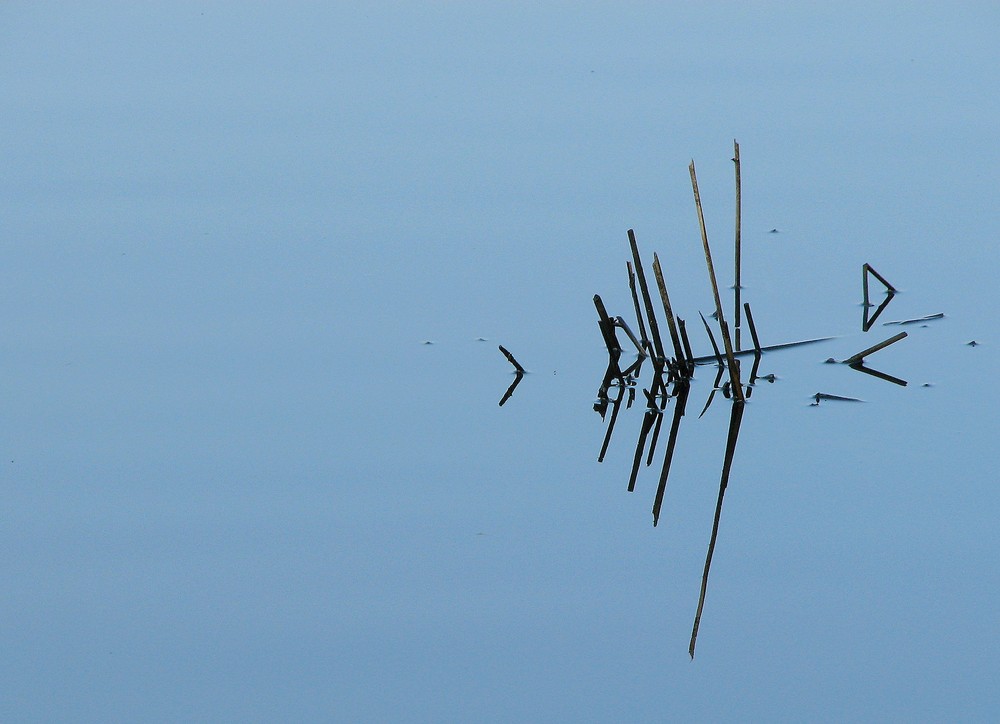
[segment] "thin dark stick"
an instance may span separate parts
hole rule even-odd
[[[664,416],[661,411],[666,408],[666,398],[664,398],[662,405],[658,409],[660,413],[657,418],[650,443],[646,461],[647,466],[651,465],[655,452]]]
[[[605,456],[611,439],[622,399],[624,395],[625,386],[619,386],[618,394],[616,398],[612,403],[612,411],[607,430],[597,462],[603,462]]]
[[[900,332],[900,333],[878,344],[864,350],[844,360],[845,364],[851,365],[862,362],[865,357],[901,340],[907,336],[907,332]]]
[[[745,316],[749,325],[754,346],[754,363],[752,367],[748,384],[753,385],[757,379],[757,375],[762,357],[761,345],[756,330],[749,303],[744,303]],[[749,395],[749,389],[747,394]]]
[[[693,372],[694,366],[693,358],[694,358],[690,342],[686,330],[686,325],[684,320],[678,317],[678,325],[684,346],[687,363],[688,376]]]
[[[849,366],[852,369],[901,386],[907,386],[907,381],[877,370],[867,367],[861,363],[856,363]]]
[[[759,340],[756,330],[749,303],[745,303],[744,306],[746,317],[751,333],[754,344],[754,352],[759,355],[762,349]]]
[[[765,352],[828,341],[836,337],[823,337],[793,342],[771,345],[761,348],[761,352]],[[712,363],[717,363],[720,358],[716,355],[707,355],[705,356],[697,357],[692,360],[695,365],[702,365]],[[743,350],[733,354],[738,358],[756,354],[756,350]]]
[[[758,373],[760,363],[762,359],[762,354],[758,351],[754,357],[754,363],[752,367],[748,382],[750,385],[754,385],[758,377],[757,373]],[[749,388],[747,392],[747,398],[750,394]]]
[[[515,379],[506,391],[499,402],[499,406],[503,406],[510,398],[513,394],[516,388],[523,378],[525,374],[521,371],[517,371],[515,374]]]
[[[922,317],[912,319],[889,321],[884,323],[883,326],[900,325],[908,325],[945,318],[945,313],[936,313],[934,314],[926,315]]]
[[[703,314],[699,311],[699,316],[700,316],[710,340],[712,347],[715,353],[715,358],[721,366],[723,361],[723,357],[711,331],[710,327]]]
[[[695,651],[697,637],[703,610],[711,564],[716,543],[724,497],[730,474],[744,409],[744,404],[738,401],[733,404],[725,459],[721,479],[711,538],[704,568],[698,605],[693,627],[689,648],[689,655],[693,660]]]
[[[629,285],[632,298],[639,327],[640,335],[647,352],[652,352],[652,345],[648,338],[638,298],[635,281],[635,274],[633,270],[632,263],[627,261],[626,263],[629,276]]]
[[[628,485],[628,492],[634,492],[635,484],[647,437],[653,426],[655,416],[660,416],[659,411],[655,408],[647,408],[643,421],[639,437],[637,441],[634,458]]]
[[[645,306],[654,347],[659,360],[663,360],[665,355],[650,295],[646,281],[633,229],[627,231],[639,284]]]
[[[728,327],[725,321],[715,272],[708,240],[702,205],[699,192],[694,161],[692,161],[689,167],[695,201],[708,270],[716,305],[716,310],[725,348],[734,396],[739,401],[743,401],[744,397],[733,355],[733,346]]]
[[[499,349],[507,359],[515,368],[518,373],[524,373],[524,369],[512,355],[508,350],[501,345],[499,345]]]
[[[718,371],[705,405],[699,415],[699,419],[702,418],[709,408],[714,398],[715,393],[718,391],[722,377],[722,374],[724,370],[724,366],[720,364],[718,367]]]
[[[735,197],[735,321],[735,343],[737,352],[741,349],[741,263],[741,176],[740,151],[738,142],[734,138],[734,155],[733,159],[735,166],[735,182],[736,186]]]
[[[610,317],[600,296],[595,294],[593,299],[601,324],[601,329],[609,352],[614,352],[621,353],[621,348],[613,331],[614,327],[614,322]]]
[[[664,280],[661,267],[656,253],[654,251],[653,271],[658,287],[675,353],[675,358],[678,364],[684,364],[685,360],[684,353],[679,336]]]
[[[682,379],[676,387],[676,393],[677,399],[668,439],[668,443],[660,476],[652,511],[653,515],[653,525],[657,527],[670,468],[674,452],[681,418],[685,413],[686,404],[690,388],[688,380]]]

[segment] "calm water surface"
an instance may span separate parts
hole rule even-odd
[[[0,279],[2,564],[0,713],[5,720],[503,720],[985,718],[996,709],[998,554],[993,377],[997,359],[998,180],[996,10],[986,6],[938,12],[872,8],[689,13],[678,8],[602,6],[513,14],[506,8],[247,9],[234,5],[129,8],[111,4],[70,11],[45,5],[4,7]],[[686,653],[719,486],[731,403],[719,396],[700,420],[715,369],[697,368],[658,527],[650,523],[660,457],[625,491],[643,409],[622,411],[605,462],[596,462],[606,425],[592,409],[607,361],[591,297],[633,321],[625,268],[631,227],[647,260],[658,251],[676,312],[687,319],[697,355],[711,351],[696,314],[713,310],[686,166],[694,157],[722,286],[732,284],[732,138],[742,143],[744,286],[764,345],[830,335],[832,341],[766,354],[744,420],[727,493],[694,663]],[[862,333],[861,266],[867,261],[901,289],[872,331]],[[822,361],[845,358],[903,329],[908,338],[869,357],[870,366],[908,381],[906,388]],[[496,404],[514,377],[501,343],[530,371],[503,408]],[[863,399],[810,406],[816,392]],[[925,326],[881,323],[944,312]]]

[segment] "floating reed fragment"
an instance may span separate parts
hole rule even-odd
[[[900,332],[900,333],[878,344],[864,350],[844,360],[844,364],[852,365],[862,362],[865,357],[878,351],[908,336],[906,332]]]
[[[915,324],[923,322],[941,319],[945,317],[945,313],[936,313],[913,319],[899,320],[890,321],[883,323],[883,326],[898,325],[906,325]]]
[[[817,392],[813,397],[816,404],[823,400],[831,401],[854,402],[863,402],[863,400],[856,398],[843,396],[832,394]]]

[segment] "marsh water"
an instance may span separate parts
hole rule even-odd
[[[888,8],[694,13],[675,8],[461,9],[198,6],[4,7],[0,281],[1,496],[0,715],[4,720],[541,720],[983,718],[996,711],[998,565],[996,439],[998,173],[996,9],[892,11]],[[742,300],[750,303],[762,347],[827,336],[823,342],[765,352],[741,417],[693,662],[688,652],[734,406],[715,386],[716,365],[696,367],[655,529],[651,513],[674,402],[667,402],[655,460],[629,483],[650,380],[648,363],[599,463],[609,420],[594,410],[609,358],[592,297],[637,328],[626,266],[631,228],[647,263],[657,252],[675,313],[686,319],[694,356],[713,354],[699,316],[714,310],[687,167],[695,159],[725,314],[733,310],[733,138],[742,152]],[[862,281],[867,262],[899,290],[866,333]],[[834,364],[903,331],[907,337],[865,358],[867,365],[907,385]],[[501,407],[515,373],[500,344],[527,370]]]

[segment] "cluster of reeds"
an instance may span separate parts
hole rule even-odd
[[[638,336],[621,316],[610,316],[600,295],[593,296],[600,330],[609,354],[608,367],[601,384],[595,409],[604,417],[611,407],[607,430],[598,459],[604,461],[619,410],[627,393],[627,408],[633,403],[643,365],[648,360],[653,371],[649,387],[642,387],[646,409],[633,460],[628,489],[634,491],[642,458],[651,465],[668,403],[674,401],[672,420],[652,508],[654,527],[659,521],[681,420],[684,415],[696,364],[714,361],[719,369],[706,409],[718,388],[732,401],[730,424],[713,527],[703,573],[699,600],[688,652],[693,657],[706,594],[710,569],[717,538],[723,502],[731,471],[746,399],[756,378],[762,352],[749,304],[741,304],[741,190],[739,146],[734,140],[734,160],[736,177],[735,271],[735,341],[724,312],[707,231],[694,162],[688,166],[709,279],[715,303],[715,318],[725,351],[720,351],[707,320],[701,316],[715,352],[710,358],[698,358],[693,354],[685,321],[674,313],[659,257],[653,253],[652,270],[669,337],[669,346],[664,343],[654,302],[634,232],[627,230],[632,259],[626,263],[629,283],[638,329]],[[743,388],[739,360],[743,311],[754,342],[754,365],[749,377],[750,386]],[[617,335],[620,329],[635,349],[637,359],[623,370],[621,364],[623,350]],[[719,387],[724,372],[728,372],[728,381]]]
[[[652,507],[653,526],[658,526],[681,421],[684,417],[696,366],[717,364],[717,373],[701,415],[705,414],[718,391],[731,401],[730,421],[713,524],[701,582],[700,593],[688,651],[693,659],[707,590],[709,575],[719,530],[722,507],[731,472],[746,402],[759,378],[773,383],[775,375],[757,376],[763,352],[829,340],[824,337],[762,347],[749,304],[741,300],[741,169],[739,144],[734,139],[735,191],[734,278],[734,326],[732,331],[726,319],[709,241],[694,162],[688,167],[705,260],[715,308],[713,315],[722,344],[721,350],[709,321],[699,313],[714,353],[701,357],[694,356],[685,321],[674,313],[659,256],[654,252],[651,265],[668,337],[666,342],[661,334],[660,319],[633,229],[627,231],[631,258],[625,263],[635,319],[635,331],[621,315],[610,315],[600,295],[593,296],[600,331],[608,353],[608,365],[600,385],[594,408],[608,423],[597,461],[604,461],[622,404],[627,410],[635,402],[637,388],[643,392],[645,412],[636,445],[627,489],[634,492],[642,460],[651,467],[668,405],[673,402],[671,422]],[[863,265],[864,314],[863,331],[867,332],[898,291],[867,263]],[[864,366],[864,358],[908,336],[903,331],[842,361],[853,369],[904,386],[907,382]],[[874,276],[886,287],[887,297],[870,316],[869,276]],[[507,403],[526,371],[503,345],[500,350],[515,368],[515,378],[499,403]],[[634,350],[636,359],[623,368],[624,349],[617,333],[621,332]],[[744,385],[741,376],[740,358],[753,355],[753,365]],[[753,348],[742,349],[741,336],[744,320],[752,338]],[[853,400],[857,399],[817,392],[814,405],[821,400]],[[646,361],[653,371],[647,388],[639,383]],[[939,318],[941,314],[889,324],[902,324]]]

